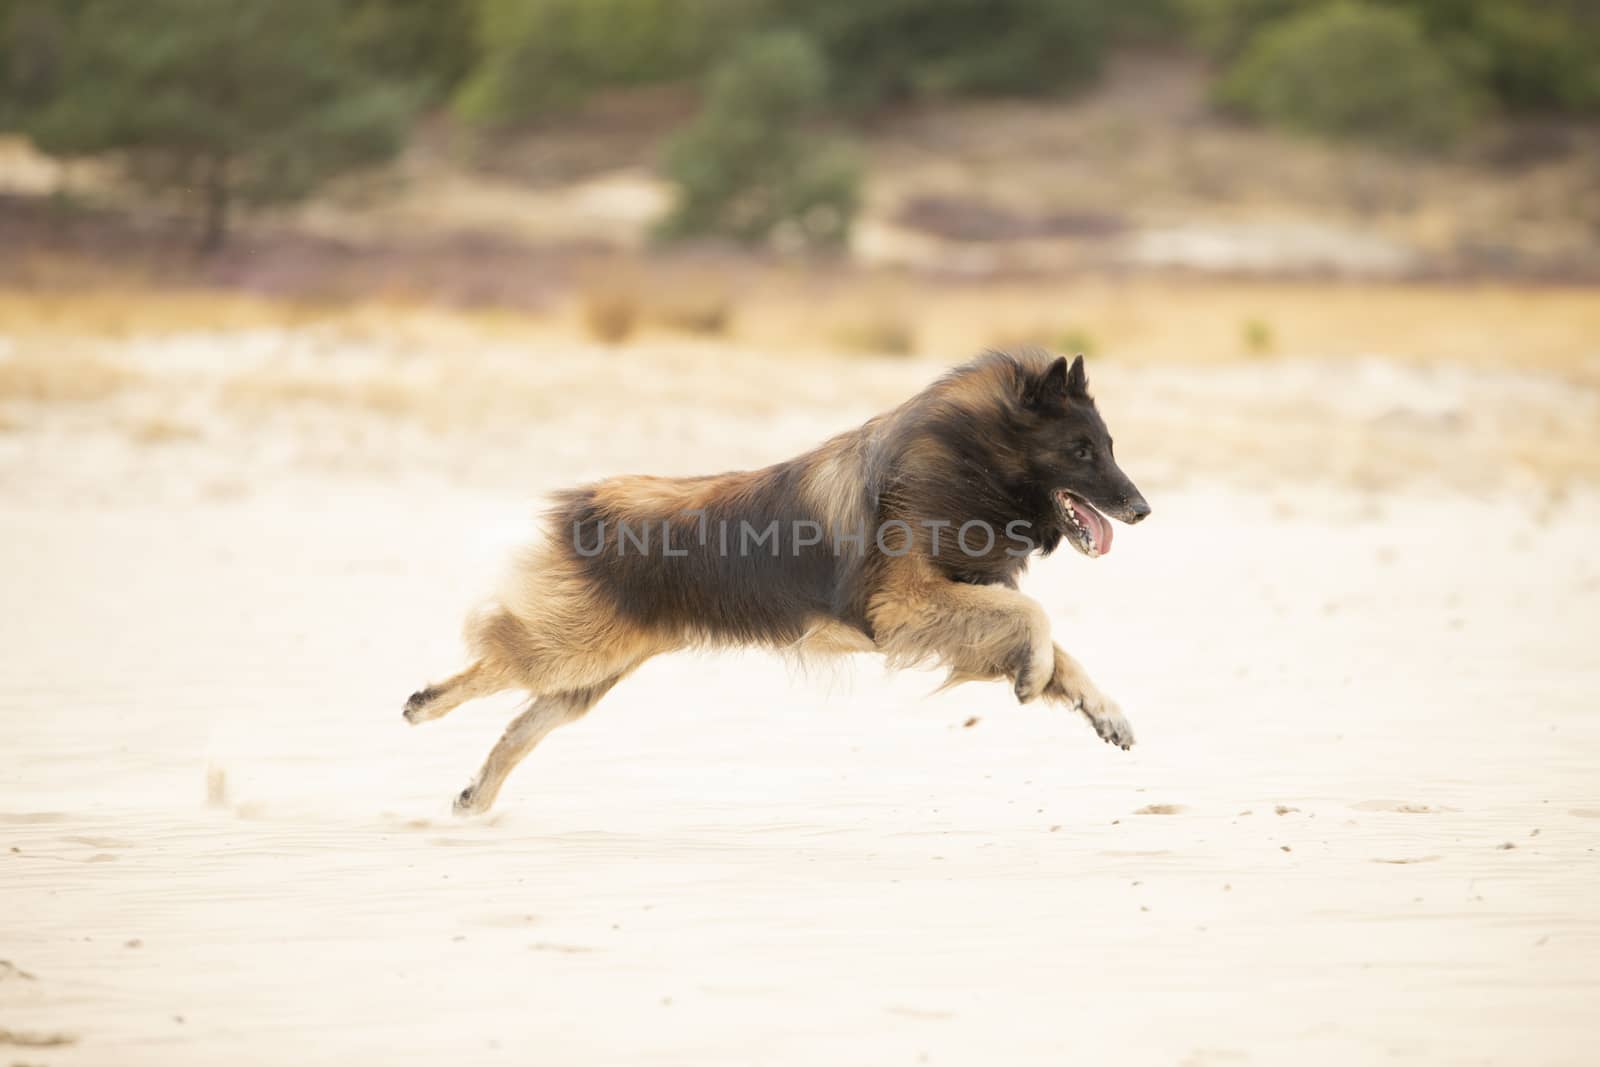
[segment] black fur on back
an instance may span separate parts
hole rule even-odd
[[[712,494],[699,509],[634,507],[589,487],[568,492],[557,507],[555,528],[585,576],[607,595],[620,615],[648,628],[663,628],[708,640],[783,646],[800,640],[817,619],[848,615],[848,606],[839,600],[848,561],[835,555],[827,539],[806,546],[813,529],[801,523],[815,523],[820,531],[825,518],[806,506],[796,484],[804,472],[802,460],[792,460],[757,471],[731,475],[727,490]],[[639,548],[640,533],[648,540],[643,551]]]

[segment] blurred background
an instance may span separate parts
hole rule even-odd
[[[278,0],[0,0],[0,421],[15,435],[91,411],[75,428],[101,440],[94,468],[167,466],[192,441],[215,445],[260,419],[290,431],[268,455],[374,468],[494,465],[481,453],[396,444],[407,435],[492,437],[505,457],[534,429],[602,414],[574,389],[634,397],[657,422],[691,406],[780,433],[768,411],[808,400],[866,415],[981,347],[1027,343],[1086,353],[1098,372],[1136,374],[1154,465],[1390,480],[1422,471],[1477,485],[1508,470],[1543,481],[1597,473],[1589,416],[1600,368],[1600,10],[1576,0]],[[581,472],[637,457],[672,468],[713,459],[689,451],[595,446]],[[629,352],[674,364],[665,382],[642,381]],[[816,358],[849,365],[819,376]],[[1203,389],[1228,400],[1188,404]]]
[[[1369,545],[1361,581],[1385,573],[1378,526],[1417,523],[1468,559],[1482,537],[1514,539],[1497,557],[1511,582],[1547,523],[1590,528],[1600,449],[1600,8],[1576,0],[148,0],[0,0],[0,494],[44,525],[7,525],[16,553],[93,599],[74,540],[50,535],[95,508],[89,543],[115,543],[115,516],[154,513],[176,544],[249,514],[224,554],[244,583],[271,583],[274,546],[312,512],[347,578],[360,576],[374,524],[421,560],[469,554],[487,574],[542,491],[620,473],[697,474],[776,462],[888,408],[985,347],[1029,344],[1084,354],[1124,465],[1169,524],[1147,523],[1092,580],[1126,582],[1142,551],[1191,551],[1230,512],[1238,567],[1304,516],[1316,532]],[[375,650],[429,639],[452,662],[457,614],[479,591],[464,579],[430,592],[453,606],[422,626],[386,625]],[[1294,597],[1281,576],[1240,606],[1272,620]],[[422,598],[429,566],[386,586],[385,601]],[[314,639],[315,614],[300,621],[257,654]]]

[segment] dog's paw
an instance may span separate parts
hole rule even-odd
[[[492,799],[483,797],[475,782],[462,790],[453,803],[453,813],[458,816],[470,816],[482,814],[487,811],[492,803]]]
[[[1077,701],[1078,710],[1084,714],[1101,739],[1124,750],[1129,750],[1135,743],[1132,728],[1115,702],[1099,693],[1081,697]]]
[[[429,714],[429,705],[435,695],[433,689],[429,687],[415,692],[408,698],[402,713],[404,720],[414,725],[428,721],[436,716]]]

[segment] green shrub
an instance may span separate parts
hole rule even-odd
[[[29,115],[47,106],[60,90],[66,73],[67,54],[73,28],[81,17],[84,0],[0,0],[0,129],[8,129],[23,122]]]
[[[410,83],[425,98],[431,101],[446,98],[473,66],[476,56],[473,0],[341,0],[341,33],[349,50],[376,73],[392,81]]]
[[[689,76],[722,46],[737,6],[721,0],[479,0],[478,35],[481,58],[456,97],[457,109],[466,120],[484,125],[501,125],[576,105],[594,90],[609,86],[647,84]]]
[[[1224,64],[1236,61],[1260,32],[1269,26],[1293,16],[1328,7],[1338,0],[1177,0],[1192,39],[1206,54]],[[1405,11],[1416,18],[1430,40],[1440,44],[1474,36],[1478,31],[1480,9],[1544,2],[1562,3],[1566,0],[1366,0],[1379,6]],[[1470,65],[1472,58],[1463,52],[1463,57]]]
[[[1171,43],[1180,36],[1183,28],[1183,13],[1179,0],[1122,0],[1109,6],[1107,12],[1108,30],[1112,43],[1141,44],[1162,44]]]
[[[41,151],[61,157],[110,156],[133,178],[153,188],[192,198],[202,221],[201,245],[209,251],[222,245],[236,203],[279,203],[302,198],[338,174],[387,161],[401,150],[418,99],[414,92],[375,77],[369,68],[340,47],[338,11],[323,0],[143,0],[134,19],[123,0],[86,0],[72,21],[46,106],[30,110],[21,126]]]
[[[1256,34],[1269,24],[1323,5],[1325,0],[1181,0],[1181,7],[1188,20],[1195,43],[1211,57],[1225,64],[1233,63],[1246,49]]]
[[[1559,0],[1534,0],[1519,4],[1482,2],[1477,6],[1471,41],[1481,50],[1484,82],[1510,107],[1527,110],[1551,107],[1573,111],[1593,111],[1600,108],[1600,9],[1592,8],[1582,15],[1576,3]]]
[[[721,236],[754,245],[774,238],[808,249],[844,246],[859,204],[860,168],[854,152],[843,144],[807,133],[804,125],[817,114],[826,91],[826,68],[815,46],[801,33],[779,30],[746,41],[713,73],[702,113],[667,145],[663,169],[677,187],[677,202],[658,232],[663,237]]]
[[[1424,36],[1416,19],[1402,11],[1341,0],[1271,24],[1259,33],[1225,76],[1218,90],[1222,101],[1248,113],[1302,132],[1341,138],[1364,138],[1410,148],[1437,148],[1449,144],[1465,129],[1473,112],[1473,96]]]
[[[1600,103],[1600,7],[1591,0],[1373,0],[1381,6],[1414,17],[1424,35],[1457,74],[1509,108],[1528,111],[1553,108],[1571,111],[1593,111]],[[1235,62],[1263,31],[1293,17],[1330,6],[1329,0],[1178,0],[1195,42],[1213,58],[1226,65]]]
[[[1244,351],[1253,355],[1267,355],[1275,351],[1277,346],[1276,334],[1270,323],[1260,318],[1251,318],[1244,321],[1241,326],[1241,341]]]
[[[1109,35],[1112,5],[1099,0],[849,0],[769,0],[775,22],[803,30],[817,42],[833,73],[832,96],[849,105],[865,107],[916,97],[986,94],[1036,94],[1084,84],[1097,75]],[[1148,0],[1134,7],[1156,9]]]

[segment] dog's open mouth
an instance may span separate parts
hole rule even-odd
[[[1093,559],[1109,552],[1113,541],[1112,523],[1084,500],[1065,490],[1055,490],[1054,497],[1068,538],[1079,551]]]

